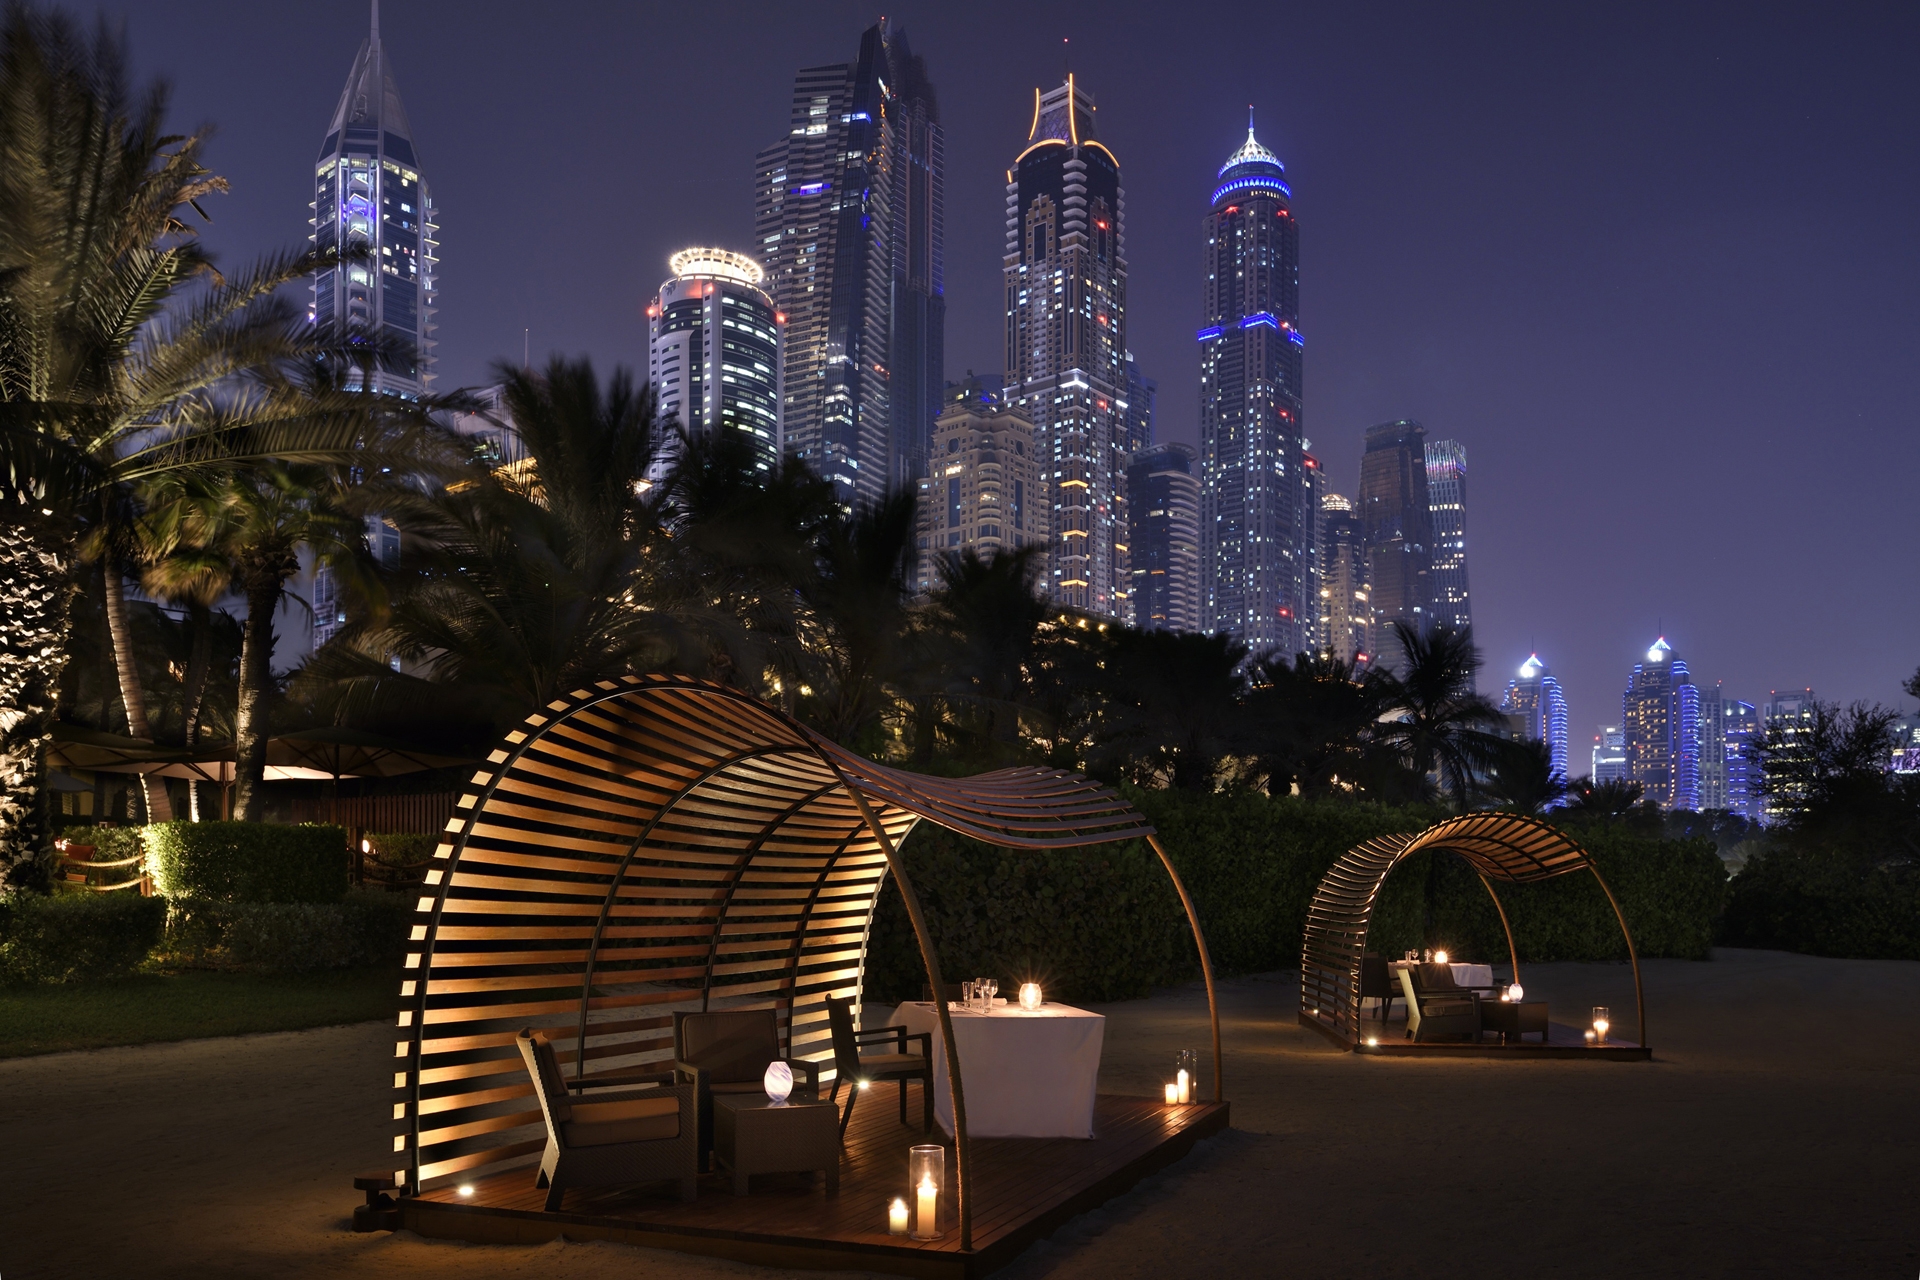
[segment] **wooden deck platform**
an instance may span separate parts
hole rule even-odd
[[[962,1253],[952,1206],[953,1158],[948,1156],[948,1189],[942,1200],[943,1238],[925,1243],[887,1234],[887,1203],[907,1191],[907,1149],[916,1142],[945,1140],[939,1131],[922,1136],[917,1083],[909,1086],[908,1125],[899,1124],[894,1089],[879,1085],[857,1110],[846,1138],[837,1197],[805,1175],[756,1175],[749,1196],[735,1198],[725,1175],[704,1175],[697,1201],[682,1204],[671,1186],[569,1191],[562,1212],[546,1213],[530,1166],[473,1181],[470,1197],[446,1186],[400,1200],[401,1226],[425,1236],[495,1243],[537,1243],[555,1238],[604,1239],[779,1267],[862,1270],[957,1280],[986,1275],[1011,1261],[1030,1244],[1188,1153],[1197,1141],[1228,1127],[1229,1103],[1168,1107],[1159,1099],[1101,1094],[1096,1111],[1095,1139],[973,1139],[973,1251]]]
[[[1504,1044],[1490,1033],[1478,1043],[1460,1039],[1418,1042],[1405,1038],[1406,1019],[1402,1016],[1383,1021],[1371,1016],[1362,1018],[1360,1042],[1349,1042],[1338,1030],[1303,1010],[1299,1015],[1299,1022],[1320,1032],[1338,1046],[1364,1056],[1407,1057],[1645,1061],[1652,1059],[1650,1048],[1615,1037],[1602,1044],[1588,1044],[1581,1029],[1550,1021],[1547,1041],[1543,1042],[1530,1035],[1517,1043]]]

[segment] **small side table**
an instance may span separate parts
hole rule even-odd
[[[838,1193],[840,1148],[836,1107],[829,1103],[792,1101],[776,1107],[762,1094],[744,1095],[717,1095],[713,1097],[714,1159],[732,1172],[734,1195],[747,1195],[749,1176],[756,1173],[825,1171],[827,1194]]]
[[[1517,1043],[1526,1033],[1539,1032],[1543,1044],[1549,1040],[1548,1023],[1548,1001],[1524,1001],[1516,1002],[1482,999],[1479,1004],[1483,1029],[1500,1033],[1503,1045]]]

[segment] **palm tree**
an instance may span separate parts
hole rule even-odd
[[[966,753],[984,760],[1010,757],[1016,750],[1022,705],[1028,705],[1039,631],[1054,611],[1039,589],[1041,547],[1033,545],[1010,552],[998,550],[984,557],[971,547],[943,557],[939,570],[942,585],[933,593],[929,637],[936,662],[943,671],[941,699],[972,723],[972,749]]]
[[[367,397],[308,394],[287,376],[329,346],[277,290],[335,256],[283,255],[231,278],[215,275],[182,212],[227,186],[200,163],[206,132],[177,136],[164,133],[165,91],[157,87],[133,100],[122,43],[106,30],[88,42],[64,19],[16,6],[0,22],[0,311],[0,647],[10,661],[0,662],[0,875],[7,878],[46,847],[43,763],[65,649],[68,586],[83,512],[96,497],[166,472],[287,460],[345,459],[369,440]]]
[[[1380,676],[1386,707],[1373,736],[1395,753],[1410,772],[1420,778],[1435,777],[1452,796],[1457,808],[1465,809],[1477,775],[1487,766],[1501,739],[1484,730],[1501,722],[1501,714],[1491,702],[1473,690],[1473,681],[1482,660],[1468,633],[1433,624],[1420,629],[1398,620],[1392,624],[1402,657],[1398,673]]]
[[[915,548],[915,494],[905,489],[851,515],[832,518],[819,540],[816,571],[800,583],[799,595],[807,610],[807,640],[801,651],[810,658],[800,710],[803,718],[824,734],[845,745],[878,754],[890,686],[906,674],[912,616],[907,601],[907,579]]]
[[[1101,742],[1107,752],[1117,751],[1146,766],[1148,774],[1167,777],[1174,788],[1193,791],[1211,791],[1221,759],[1240,748],[1245,737],[1243,698],[1247,684],[1241,670],[1248,649],[1229,635],[1116,629],[1103,657],[1100,682],[1110,714]]]
[[[1492,751],[1479,789],[1494,807],[1526,814],[1542,813],[1565,802],[1571,791],[1563,772],[1553,769],[1551,745],[1537,740],[1500,742]]]

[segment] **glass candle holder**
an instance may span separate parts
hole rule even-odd
[[[1182,1104],[1187,1104],[1197,1100],[1197,1050],[1184,1049],[1177,1052],[1175,1066],[1175,1082],[1177,1089],[1177,1101]]]
[[[1019,1004],[1022,1009],[1030,1012],[1038,1010],[1043,1005],[1042,988],[1037,982],[1025,982],[1019,988]]]
[[[792,1091],[793,1083],[793,1075],[791,1067],[787,1062],[775,1060],[767,1068],[763,1077],[763,1088],[773,1106],[785,1106]]]
[[[1443,949],[1436,949],[1433,954],[1433,963],[1440,964],[1445,964],[1449,963],[1448,953]]]
[[[1606,1043],[1610,1026],[1610,1008],[1603,1006],[1593,1006],[1591,1010],[1592,1018],[1592,1026],[1597,1042]]]
[[[909,1148],[909,1168],[910,1206],[912,1210],[912,1239],[930,1240],[939,1238],[938,1206],[945,1179],[945,1147],[935,1144],[920,1144]]]

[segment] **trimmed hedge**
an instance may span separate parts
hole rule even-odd
[[[902,847],[949,982],[978,974],[997,975],[1005,986],[1032,975],[1066,1001],[1128,998],[1198,975],[1197,959],[1178,900],[1154,854],[1141,841],[1044,855],[998,849],[922,823]],[[1422,809],[1258,796],[1128,791],[1128,798],[1150,818],[1196,904],[1219,974],[1298,968],[1308,905],[1320,881],[1342,853],[1373,836],[1423,829],[1443,815]],[[1590,852],[1619,898],[1641,955],[1705,959],[1726,894],[1726,873],[1709,840],[1660,840],[1612,826],[1584,826],[1572,833]],[[1374,914],[1369,948],[1392,956],[1410,947],[1439,946],[1498,962],[1508,950],[1498,917],[1477,876],[1458,858],[1415,855],[1389,876]],[[1625,959],[1625,947],[1611,909],[1593,877],[1575,874],[1534,885],[1499,885],[1523,962]],[[874,923],[868,958],[868,988],[876,1000],[918,998],[926,977],[898,892],[884,892]]]
[[[167,915],[164,960],[173,966],[268,972],[296,972],[362,966],[393,966],[402,961],[414,899],[378,891],[353,891],[335,903],[235,903],[190,899],[174,900]]]
[[[396,868],[417,866],[430,860],[442,838],[437,834],[403,833],[369,833],[364,837],[371,847],[371,857],[384,864]]]
[[[61,983],[125,975],[141,965],[160,940],[167,913],[166,902],[129,891],[112,893],[20,894],[0,902],[0,981],[11,983]]]
[[[197,899],[233,903],[338,903],[348,890],[349,861],[343,828],[329,825],[286,826],[232,821],[199,822],[178,821],[145,827],[148,864],[157,892],[170,899]]]
[[[1731,884],[1723,934],[1726,945],[1787,950],[1806,954],[1846,958],[1920,960],[1920,869],[1908,866],[1864,866],[1850,859],[1826,857],[1790,849],[1778,849],[1750,858]]]

